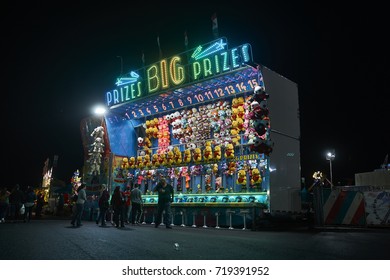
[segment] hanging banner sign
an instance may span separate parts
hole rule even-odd
[[[245,44],[228,50],[226,38],[221,38],[210,43],[203,45],[184,53],[160,60],[160,61],[135,71],[131,71],[128,75],[118,78],[116,82],[116,88],[110,91],[106,92],[106,105],[110,107],[163,92],[174,88],[181,87],[191,83],[198,82],[209,79],[217,75],[238,69],[253,61],[251,45]]]

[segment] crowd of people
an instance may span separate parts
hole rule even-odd
[[[127,186],[125,190],[121,191],[120,187],[116,186],[112,194],[111,199],[106,184],[101,184],[101,192],[98,198],[99,213],[96,219],[96,224],[106,228],[107,224],[108,220],[117,228],[124,228],[126,224],[137,225],[141,225],[141,220],[143,205],[142,193],[138,184]],[[155,227],[157,228],[160,224],[164,224],[167,229],[171,229],[172,217],[171,204],[174,199],[174,191],[172,185],[168,184],[165,178],[161,178],[153,191],[158,194],[158,201]],[[81,205],[85,203],[86,199],[84,197],[80,202],[79,198],[76,203],[75,211],[73,213],[71,224],[76,227],[82,226],[81,220],[79,220],[82,215],[82,209]],[[83,187],[83,183],[77,192],[82,191]]]
[[[96,202],[97,215],[95,220],[97,225],[105,227],[108,221],[118,228],[123,228],[127,225],[140,225],[142,216],[143,205],[142,192],[138,184],[133,184],[128,186],[122,191],[119,186],[116,186],[111,196],[106,185],[102,184],[99,196],[94,195],[92,200]],[[43,193],[35,190],[31,187],[21,188],[17,183],[12,190],[5,188],[0,188],[0,223],[21,221],[24,222],[30,222],[33,218],[37,219],[41,217],[43,208],[45,202]],[[65,202],[71,207],[71,225],[74,227],[81,227],[85,211],[90,211],[90,215],[89,220],[94,219],[93,214],[94,209],[90,201],[92,197],[87,197],[86,184],[82,182],[76,191],[76,195],[73,201],[66,201],[63,194],[59,194],[56,200],[56,209],[55,214],[58,216],[63,216],[65,212],[64,210]],[[165,224],[166,228],[170,229],[172,220],[171,203],[173,202],[174,194],[172,187],[163,177],[156,186],[153,191],[158,194],[158,201],[155,227],[158,227],[161,223]],[[32,214],[35,209],[35,216]]]
[[[5,187],[1,188],[0,193],[0,223],[5,223],[6,221],[13,222],[23,221],[24,222],[28,222],[32,219],[33,215],[33,209],[35,209],[35,217],[37,218],[41,217],[43,207],[45,202],[44,198],[44,194],[41,192],[36,193],[33,188],[29,186],[23,189],[17,184],[10,190]]]

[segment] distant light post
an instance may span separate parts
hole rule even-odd
[[[329,160],[330,168],[330,181],[332,188],[333,186],[332,169],[332,161],[333,161],[335,157],[335,153],[333,149],[332,151],[327,152],[326,155],[326,159]]]

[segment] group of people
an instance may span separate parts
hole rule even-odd
[[[40,217],[44,203],[44,196],[40,193],[36,194],[33,188],[29,186],[23,191],[17,183],[14,188],[10,192],[6,187],[1,188],[0,193],[0,223],[4,223],[8,217],[14,222],[21,221],[28,222],[32,219],[33,215],[33,209],[35,205],[35,216]],[[21,211],[21,208],[24,208],[24,211]]]
[[[141,190],[139,188],[138,184],[135,184],[132,190],[129,185],[125,192],[121,192],[118,185],[114,190],[110,203],[114,212],[113,221],[116,227],[125,227],[125,223],[129,223],[129,212],[131,212],[131,224],[133,225],[140,224],[141,214],[143,203]]]
[[[96,225],[106,226],[107,215],[110,208],[113,210],[113,215],[112,220],[116,228],[124,228],[126,224],[139,225],[140,223],[143,205],[142,194],[138,184],[135,184],[132,189],[129,185],[123,193],[118,185],[116,186],[112,195],[111,200],[107,186],[103,183],[98,201],[99,209],[99,214],[96,220]],[[171,204],[174,198],[174,191],[172,185],[168,184],[165,178],[162,178],[156,186],[153,191],[158,193],[158,201],[157,214],[155,224],[156,229],[163,221],[167,229],[171,229],[172,217]],[[75,203],[75,211],[73,212],[71,224],[76,227],[80,227],[82,225],[81,220],[82,217],[84,204],[87,198],[85,189],[87,184],[82,183],[77,190],[77,200]]]

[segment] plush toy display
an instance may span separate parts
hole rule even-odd
[[[91,175],[99,175],[100,173],[101,161],[102,155],[104,152],[104,128],[101,126],[95,128],[91,134],[91,137],[94,137],[93,142],[89,151],[89,158],[87,161],[89,164],[89,172],[87,172]]]
[[[263,171],[260,167],[260,157],[254,156],[255,153],[262,153],[268,156],[272,151],[273,143],[269,140],[270,123],[268,115],[267,101],[269,97],[263,86],[257,86],[251,95],[247,92],[226,96],[224,100],[194,104],[179,111],[169,111],[167,115],[160,114],[158,118],[148,118],[143,125],[146,135],[141,132],[137,137],[135,156],[127,159],[123,158],[122,168],[129,170],[136,179],[142,176],[156,182],[160,176],[167,176],[172,179],[171,183],[178,192],[184,185],[182,172],[186,174],[186,188],[189,189],[189,181],[193,179],[197,182],[191,182],[195,193],[199,179],[193,176],[205,176],[201,179],[203,191],[208,185],[208,190],[217,189],[217,176],[225,179],[219,178],[218,185],[220,189],[232,190],[231,185],[235,186],[234,181],[245,189],[248,175],[251,186],[259,186],[262,182],[261,175]],[[91,152],[99,153],[100,156],[91,156],[92,171],[98,174],[97,170],[101,163],[101,155],[104,150],[104,130],[99,128],[94,133],[95,139]],[[223,182],[230,186],[221,186]]]

